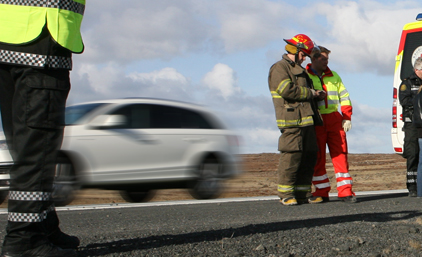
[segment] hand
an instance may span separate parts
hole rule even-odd
[[[350,120],[343,120],[342,122],[342,126],[345,132],[347,132],[351,129],[352,125]]]
[[[316,97],[320,100],[321,100],[325,99],[326,95],[326,91],[322,90],[317,90],[316,92],[317,96]]]

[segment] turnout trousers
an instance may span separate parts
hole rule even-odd
[[[283,129],[282,135],[280,136],[279,145],[280,156],[278,170],[278,195],[281,199],[284,198],[294,197],[298,199],[304,199],[312,196],[311,191],[312,181],[312,177],[317,156],[317,144],[314,126],[306,126],[308,127],[292,128]]]
[[[316,131],[318,146],[319,150],[312,181],[315,187],[315,191],[312,196],[328,197],[331,189],[329,178],[328,179],[326,168],[326,147],[327,144],[333,165],[337,184],[338,197],[345,197],[353,195],[352,188],[353,181],[348,170],[348,161],[347,156],[348,152],[346,134],[342,127],[343,116],[338,112],[334,112],[329,114],[322,114],[324,125],[315,127]]]
[[[417,129],[410,123],[406,122],[403,127],[404,135],[403,157],[406,158],[407,173],[406,177],[406,181],[407,189],[410,191],[417,192],[417,172],[419,160],[419,153],[418,134]]]
[[[65,103],[70,87],[69,70],[56,70],[36,69],[25,67],[18,67],[10,65],[0,65],[0,105],[4,132],[10,149],[14,164],[10,171],[10,186],[8,206],[8,222],[2,250],[12,249],[27,250],[48,242],[47,236],[59,229],[59,222],[51,197],[55,171],[55,166],[57,151],[61,146],[63,134],[64,114]]]

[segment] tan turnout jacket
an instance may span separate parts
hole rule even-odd
[[[315,114],[320,115],[314,107],[313,90],[313,85],[304,68],[290,60],[286,53],[284,54],[281,60],[274,64],[270,69],[268,81],[275,109],[277,124],[280,129],[295,127],[304,127],[314,125],[313,115]],[[318,126],[322,124],[314,124]]]

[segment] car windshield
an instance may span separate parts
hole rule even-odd
[[[92,103],[94,104],[90,104],[78,105],[66,107],[65,114],[65,124],[68,125],[73,125],[77,124],[80,119],[95,109],[105,104],[103,103]]]

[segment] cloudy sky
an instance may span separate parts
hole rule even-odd
[[[72,86],[68,104],[104,99],[126,97],[153,97],[178,100],[202,104],[214,110],[243,137],[242,153],[277,152],[277,142],[280,134],[277,128],[271,97],[267,82],[268,71],[271,65],[280,59],[284,51],[284,40],[300,33],[307,34],[317,43],[332,50],[329,66],[340,74],[351,96],[353,105],[352,128],[347,134],[350,153],[392,153],[390,134],[391,122],[392,88],[395,58],[403,25],[414,21],[417,14],[422,11],[422,2],[418,0],[403,1],[381,0],[344,1],[220,0],[119,0],[87,0],[86,9],[82,29],[85,51],[82,55],[74,55],[74,67],[71,74]]]

